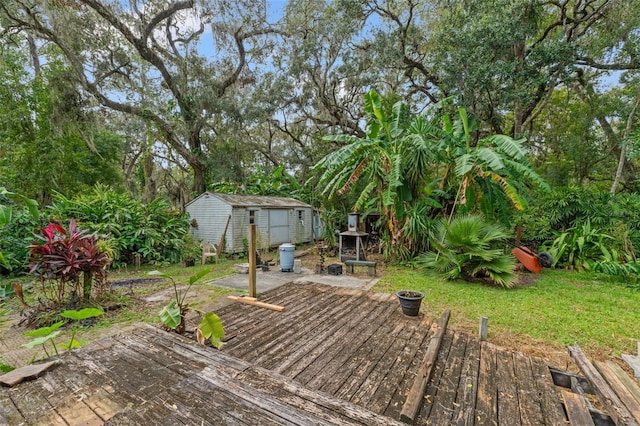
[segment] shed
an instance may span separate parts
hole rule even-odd
[[[283,243],[305,243],[313,240],[313,215],[314,211],[313,206],[291,198],[263,196],[228,194],[205,192],[186,205],[186,209],[192,220],[192,230],[194,238],[218,245],[226,228],[225,243],[222,252],[229,253],[245,252],[247,248],[249,224],[256,223],[257,235],[256,247],[261,248],[267,248],[279,245]]]

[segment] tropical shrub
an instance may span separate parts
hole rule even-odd
[[[28,252],[26,248],[30,239],[32,229],[36,228],[39,215],[38,205],[36,201],[27,198],[19,194],[8,191],[4,188],[0,187],[0,228],[2,232],[0,234],[0,272],[6,273],[21,269],[22,264],[26,261]],[[24,208],[19,208],[15,201],[24,203]]]
[[[501,224],[488,222],[481,215],[460,215],[453,218],[449,224],[446,220],[440,221],[431,240],[432,250],[416,258],[416,264],[431,273],[448,280],[463,279],[470,281],[487,280],[505,287],[511,287],[515,282],[515,258],[511,255],[504,252],[504,241],[511,235]]]
[[[39,234],[34,234],[37,240],[29,246],[31,256],[29,268],[29,272],[35,274],[39,277],[42,286],[42,290],[48,301],[56,305],[62,305],[69,289],[74,300],[83,295],[85,302],[91,298],[92,292],[101,293],[106,289],[107,268],[111,262],[108,247],[94,235],[87,234],[85,230],[79,230],[75,221],[71,219],[68,230],[57,224],[51,223],[45,228],[39,228]]]
[[[145,264],[179,263],[183,256],[184,238],[189,229],[189,221],[188,216],[171,208],[165,200],[158,198],[145,205],[125,194],[119,194],[114,191],[97,185],[92,193],[68,198],[59,193],[55,193],[53,204],[48,209],[54,219],[61,221],[75,218],[81,226],[96,234],[108,236],[113,249],[115,266],[134,262],[134,256],[139,255]]]
[[[618,262],[620,259],[613,259],[611,253],[618,253],[615,249],[609,248],[617,243],[611,236],[604,233],[597,228],[592,226],[590,220],[588,220],[580,226],[572,227],[561,233],[557,233],[557,237],[552,242],[548,242],[543,245],[543,249],[547,251],[552,255],[553,259],[552,267],[559,265],[564,267],[575,268],[580,270],[589,268],[589,262],[605,260]]]

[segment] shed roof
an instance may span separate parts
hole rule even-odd
[[[205,192],[186,205],[189,205],[199,199],[212,196],[220,199],[233,207],[249,207],[272,208],[292,208],[301,207],[310,208],[313,206],[292,198],[254,195],[226,194],[222,193]]]

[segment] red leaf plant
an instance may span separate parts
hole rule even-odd
[[[85,300],[90,300],[92,292],[92,287],[103,289],[106,282],[107,269],[112,260],[104,246],[96,236],[78,228],[75,220],[71,219],[68,230],[56,223],[51,223],[45,228],[39,228],[39,233],[33,233],[37,240],[29,246],[30,254],[29,272],[37,275],[40,279],[46,299],[55,304],[62,304],[67,294],[67,289],[70,289],[72,298],[77,299],[82,295]]]

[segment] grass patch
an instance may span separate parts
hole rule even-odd
[[[568,345],[578,343],[584,350],[618,356],[621,352],[635,353],[640,333],[640,291],[626,287],[624,283],[603,279],[584,273],[544,270],[532,284],[508,289],[456,281],[449,282],[426,276],[418,270],[404,268],[390,267],[373,290],[390,293],[402,289],[417,290],[425,293],[423,307],[430,316],[436,317],[446,309],[452,309],[451,326],[476,333],[480,316],[489,317],[489,337],[515,335],[531,338],[562,349]]]

